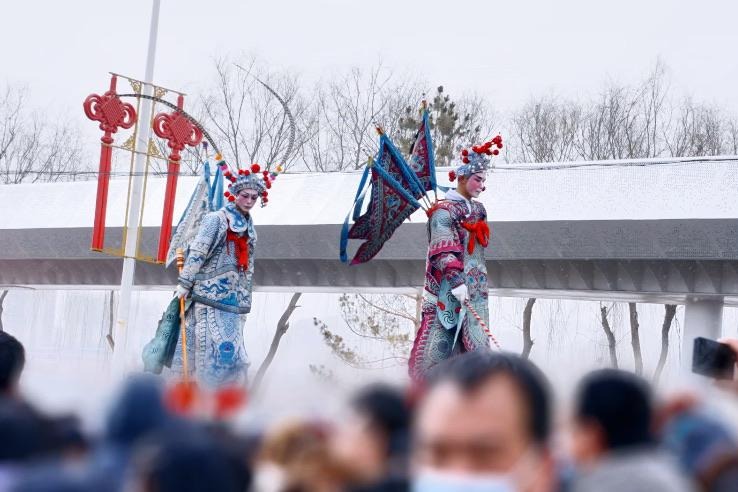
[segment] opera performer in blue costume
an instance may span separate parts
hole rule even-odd
[[[179,275],[175,298],[160,322],[156,337],[145,347],[143,356],[147,371],[160,372],[165,365],[178,375],[183,373],[182,339],[177,336],[179,318],[177,308],[180,298],[186,299],[186,337],[189,378],[206,387],[215,388],[246,385],[249,360],[244,344],[242,327],[251,308],[254,268],[254,257],[257,238],[252,217],[252,209],[259,199],[264,207],[268,201],[268,191],[276,174],[262,169],[255,163],[248,169],[240,169],[234,175],[222,161],[220,165],[223,175],[232,182],[224,194],[228,201],[221,209],[204,214],[198,218],[199,225],[193,238],[188,239],[184,265]]]

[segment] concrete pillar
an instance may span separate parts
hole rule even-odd
[[[722,298],[690,298],[685,304],[685,322],[682,344],[682,368],[686,371],[691,371],[693,340],[697,337],[704,337],[712,339],[720,338],[722,333],[723,302]]]

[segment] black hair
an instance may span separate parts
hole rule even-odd
[[[575,417],[580,421],[589,421],[599,426],[603,432],[607,448],[612,450],[625,447],[650,444],[653,440],[651,431],[652,417],[652,398],[650,388],[647,382],[634,374],[614,369],[604,369],[591,372],[584,377],[578,387],[575,410]]]
[[[23,346],[17,339],[6,332],[0,330],[0,394],[9,392],[17,382],[24,367],[25,363],[25,351]]]
[[[374,428],[386,436],[388,444],[387,454],[389,455],[406,452],[408,447],[408,436],[411,418],[411,414],[402,392],[397,388],[384,384],[373,384],[362,389],[351,399],[350,404],[354,410],[367,417]]]
[[[429,388],[444,382],[449,382],[468,392],[474,391],[493,376],[503,375],[509,377],[519,388],[528,407],[529,413],[529,431],[534,441],[539,444],[545,444],[549,437],[551,429],[551,393],[548,380],[538,367],[531,362],[515,354],[502,352],[493,352],[486,350],[478,350],[453,357],[434,367],[430,372],[427,382]]]

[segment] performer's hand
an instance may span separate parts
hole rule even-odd
[[[175,296],[179,298],[185,298],[189,293],[189,289],[186,288],[180,285],[177,285],[175,292]]]
[[[460,302],[460,304],[464,305],[465,301],[468,297],[468,290],[466,284],[462,284],[451,290],[452,295]]]

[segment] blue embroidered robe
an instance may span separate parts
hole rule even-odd
[[[249,363],[243,342],[242,323],[251,307],[254,265],[254,248],[257,237],[250,215],[245,216],[231,203],[220,210],[208,214],[204,217],[198,234],[189,246],[184,266],[179,278],[179,284],[191,290],[192,302],[186,314],[188,357],[188,366],[192,377],[205,386],[216,387],[232,384],[245,384]],[[239,269],[235,244],[225,239],[229,229],[240,236],[247,236],[249,256],[248,269]],[[181,373],[182,367],[181,341],[179,339],[171,370]]]

